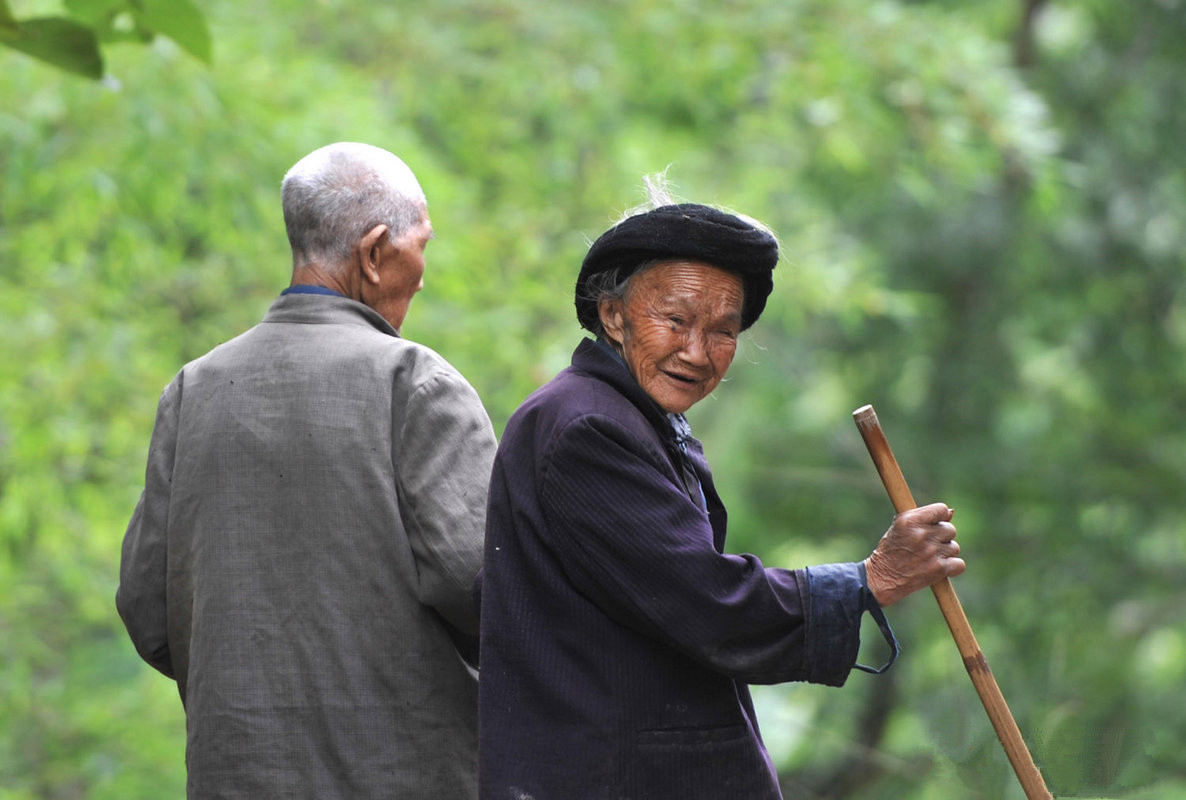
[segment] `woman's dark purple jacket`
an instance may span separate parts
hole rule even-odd
[[[574,353],[572,365],[526,400],[508,422],[495,461],[490,492],[481,601],[481,651],[479,757],[480,795],[486,800],[671,800],[780,797],[774,770],[762,743],[747,684],[797,681],[841,686],[856,662],[861,615],[870,597],[859,564],[835,564],[798,571],[764,567],[754,555],[723,555],[727,516],[697,441],[688,438],[684,457],[666,414],[644,394],[617,356],[606,346],[585,339]],[[701,485],[682,478],[681,458],[689,458]]]

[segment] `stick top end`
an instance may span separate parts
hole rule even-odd
[[[872,405],[864,405],[853,412],[853,417],[857,425],[862,428],[875,427],[879,427],[879,422],[875,411]]]

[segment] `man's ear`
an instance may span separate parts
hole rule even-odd
[[[599,319],[608,339],[620,347],[624,341],[624,325],[623,304],[621,298],[601,299],[598,304]]]
[[[363,235],[356,246],[356,254],[363,280],[372,284],[378,284],[380,279],[379,269],[382,258],[382,245],[388,233],[388,226],[380,223]]]

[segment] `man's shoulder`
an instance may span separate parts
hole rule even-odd
[[[179,385],[233,373],[276,374],[294,368],[313,374],[350,375],[354,378],[387,381],[413,388],[434,382],[471,386],[461,372],[438,352],[426,345],[362,325],[301,324],[278,326],[262,322],[185,363],[171,382]]]
[[[187,361],[181,366],[164,390],[168,392],[180,387],[187,381],[187,376],[201,375],[206,370],[217,369],[223,362],[232,358],[234,353],[258,326],[257,324],[233,337],[215,345],[204,353]]]

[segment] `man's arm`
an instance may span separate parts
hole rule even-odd
[[[168,641],[166,591],[167,561],[167,528],[170,500],[170,490],[176,445],[178,411],[180,406],[180,378],[162,392],[149,448],[144,489],[132,516],[123,541],[120,570],[120,582],[116,595],[117,609],[138,652],[145,661],[168,677],[175,677]]]
[[[412,393],[400,430],[395,431],[399,465],[398,476],[401,510],[418,571],[420,601],[438,611],[452,625],[465,634],[476,635],[478,622],[474,599],[474,581],[482,561],[487,496],[496,442],[491,422],[474,389],[457,373],[437,372]]]

